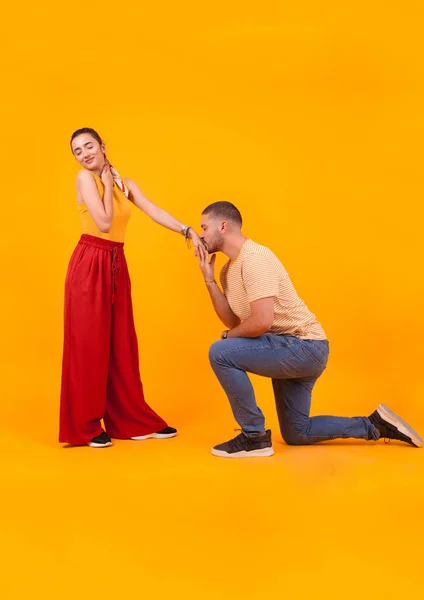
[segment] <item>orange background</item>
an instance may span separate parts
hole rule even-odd
[[[394,542],[369,518],[382,510],[378,500],[392,499],[383,516],[391,520],[402,498],[398,489],[407,486],[416,502],[407,513],[420,515],[422,455],[374,444],[330,444],[318,448],[292,449],[281,444],[269,381],[253,378],[258,399],[274,432],[277,455],[269,461],[225,463],[208,456],[209,447],[230,437],[234,423],[226,400],[208,365],[207,350],[223,328],[215,317],[194,258],[187,251],[181,237],[152,223],[135,210],[125,245],[131,274],[142,376],[148,400],[182,435],[167,443],[120,443],[100,456],[88,449],[62,450],[56,443],[62,343],[63,286],[67,263],[80,232],[74,192],[76,168],[68,145],[71,132],[82,126],[96,127],[107,142],[109,157],[123,175],[134,178],[147,196],[184,222],[198,227],[203,207],[222,198],[237,204],[245,219],[244,233],[274,250],[288,270],[297,289],[326,329],[332,347],[329,367],[316,389],[312,413],[368,414],[383,401],[424,431],[422,364],[424,281],[422,237],[424,179],[422,167],[424,46],[422,40],[424,8],[417,2],[282,2],[144,3],[107,1],[90,3],[74,2],[61,9],[53,1],[7,5],[1,27],[2,115],[0,158],[2,167],[1,340],[2,391],[0,403],[5,545],[6,598],[19,597],[34,588],[40,597],[91,597],[103,587],[107,593],[151,593],[166,598],[170,588],[186,598],[240,597],[244,594],[297,592],[301,598],[331,587],[332,578],[371,568],[376,541]],[[417,589],[410,561],[392,564],[399,569],[391,590]],[[402,532],[394,551],[415,547],[419,538]],[[24,564],[29,578],[15,579]]]

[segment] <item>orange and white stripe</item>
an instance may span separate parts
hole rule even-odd
[[[236,260],[232,264],[229,260],[221,270],[220,279],[224,293],[233,312],[243,321],[251,315],[250,303],[261,298],[274,297],[274,320],[268,333],[294,336],[304,339],[325,340],[326,335],[324,330],[314,315],[299,297],[293,285],[287,272],[280,261],[271,250],[248,239],[244,244]]]

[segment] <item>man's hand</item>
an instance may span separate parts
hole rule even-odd
[[[190,228],[189,232],[189,236],[191,239],[194,247],[195,255],[197,258],[199,255],[199,248],[205,249],[202,241],[197,233],[191,228]]]
[[[211,282],[215,280],[214,272],[215,266],[216,254],[213,254],[209,262],[209,256],[207,252],[202,243],[198,247],[198,263],[203,275],[206,282]]]

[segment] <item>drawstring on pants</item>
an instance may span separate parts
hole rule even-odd
[[[111,267],[112,279],[111,283],[112,291],[112,303],[113,305],[115,301],[116,289],[116,277],[118,270],[118,248],[114,247],[112,250],[112,260]]]

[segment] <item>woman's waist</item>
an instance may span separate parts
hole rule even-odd
[[[100,237],[94,235],[83,233],[80,238],[79,244],[86,245],[103,249],[108,250],[112,250],[115,248],[124,249],[124,241],[117,241],[106,238]]]

